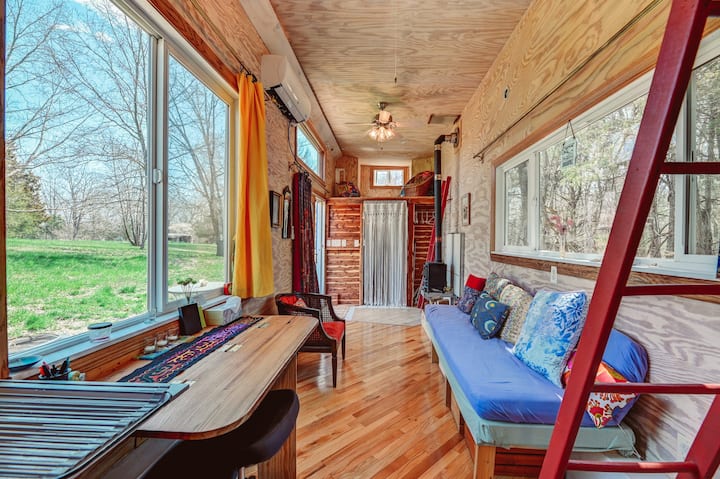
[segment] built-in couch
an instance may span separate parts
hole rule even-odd
[[[533,476],[537,474],[549,442],[564,390],[530,368],[513,353],[513,344],[497,337],[483,339],[470,320],[470,316],[453,305],[432,304],[425,307],[422,325],[432,344],[432,360],[439,365],[446,382],[446,403],[452,413],[460,433],[464,435],[474,461],[474,478],[491,478],[495,474]],[[596,427],[589,415],[584,418],[573,451],[592,452],[618,451],[627,455],[634,454],[634,432],[621,421],[633,403],[612,413],[614,418],[603,427]],[[647,356],[643,347],[619,331],[613,330],[602,360],[630,381],[643,381],[647,372]]]

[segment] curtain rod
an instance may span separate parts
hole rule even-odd
[[[529,109],[488,143],[479,151],[473,155],[473,159],[481,158],[481,162],[484,162],[484,154],[501,138],[517,125],[552,95],[577,74],[594,59],[617,40],[633,26],[660,4],[663,0],[655,0],[649,4],[639,13],[614,34],[604,43],[591,54],[579,65],[575,68],[553,88],[532,105]]]

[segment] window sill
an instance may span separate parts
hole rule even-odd
[[[91,341],[87,332],[27,349],[10,355],[10,359],[17,357],[33,355],[41,356],[43,361],[49,364],[57,364],[70,357],[72,367],[73,360],[86,357],[115,346],[136,336],[141,336],[148,331],[161,328],[177,321],[178,317],[176,310],[155,318],[157,319],[151,323],[146,323],[143,318],[124,321],[125,324],[113,324],[113,330],[109,339],[101,342]],[[28,379],[38,374],[38,367],[31,367],[10,374],[11,379]],[[230,296],[220,295],[205,301],[200,305],[205,309],[221,304]]]
[[[526,255],[491,252],[491,261],[544,271],[550,271],[551,266],[556,266],[558,274],[596,281],[600,266],[600,261],[570,259],[542,258]],[[684,276],[680,276],[681,273],[664,273],[648,272],[653,267],[638,265],[633,267],[628,283],[632,285],[649,284],[716,284],[717,280]],[[703,301],[720,304],[720,297],[708,295],[684,295],[682,297]]]

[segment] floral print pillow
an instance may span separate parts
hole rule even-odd
[[[570,355],[578,342],[586,318],[588,299],[585,291],[569,292],[558,292],[542,290],[537,292],[528,310],[525,321],[517,341],[513,349],[513,353],[530,368],[542,375],[558,387],[562,387],[561,377]]]

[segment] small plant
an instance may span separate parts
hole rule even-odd
[[[194,291],[194,286],[198,281],[190,277],[185,278],[177,280],[177,284],[181,286],[183,292],[186,298],[187,304],[190,304],[191,298]]]

